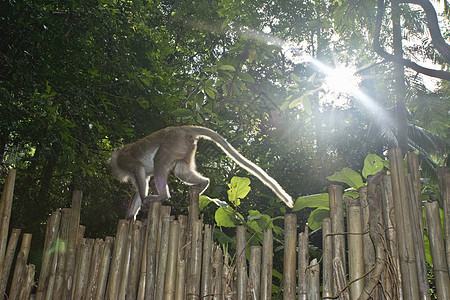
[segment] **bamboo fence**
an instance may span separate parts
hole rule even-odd
[[[23,234],[20,249],[16,249],[22,231],[9,228],[15,171],[11,169],[6,180],[0,203],[0,290],[5,299],[237,299],[271,299],[275,297],[289,299],[431,299],[424,249],[422,206],[417,158],[414,154],[408,154],[406,174],[400,150],[389,150],[390,176],[381,171],[368,180],[368,185],[360,189],[358,200],[344,196],[342,185],[329,186],[330,217],[323,220],[322,234],[323,242],[323,257],[319,260],[309,258],[308,227],[298,234],[296,214],[285,215],[282,290],[275,296],[272,292],[272,281],[274,242],[272,230],[263,231],[263,245],[248,247],[250,234],[244,226],[237,226],[235,255],[232,257],[213,242],[214,227],[204,224],[198,216],[198,190],[191,189],[189,216],[170,216],[170,207],[161,206],[159,202],[151,203],[147,219],[143,221],[119,220],[115,237],[100,239],[84,239],[84,227],[79,224],[82,193],[74,190],[71,207],[54,211],[48,219],[41,270],[37,283],[34,282],[35,266],[27,263],[31,239],[31,234]],[[425,203],[427,230],[433,262],[434,282],[438,299],[450,299],[449,265],[450,243],[444,240],[438,202]],[[438,171],[443,203],[445,231],[449,233],[450,185],[450,171],[442,167]]]

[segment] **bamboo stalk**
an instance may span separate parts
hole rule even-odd
[[[450,273],[450,215],[450,169],[447,167],[438,167],[437,170],[440,191],[443,203],[444,221],[444,228],[446,237],[446,251],[447,261],[449,273]]]
[[[204,227],[203,250],[202,267],[201,290],[200,288],[201,294],[201,299],[206,299],[204,300],[210,299],[211,289],[212,283],[211,279],[212,267],[212,261],[213,241],[212,237],[213,233],[213,227],[205,223]]]
[[[247,297],[247,282],[248,278],[247,273],[246,250],[246,228],[243,226],[237,226],[236,231],[236,262],[237,284],[237,300],[245,300]]]
[[[348,197],[344,197],[346,201],[347,213],[348,243],[348,249],[352,251],[348,251],[349,273],[349,279],[351,283],[350,288],[350,299],[356,299],[361,295],[364,285],[364,272],[363,245],[363,240],[361,218],[362,214],[359,200]]]
[[[332,255],[333,251],[332,247],[331,226],[331,222],[330,218],[325,218],[322,222],[322,226],[323,256],[322,261],[323,267],[323,285],[322,298],[333,297],[333,270]]]
[[[122,256],[120,276],[120,284],[118,298],[123,300],[126,299],[127,291],[127,287],[130,280],[130,264],[132,248],[133,221],[129,221],[127,233],[124,241],[125,245],[124,252]]]
[[[187,281],[187,288],[186,286],[187,294],[187,299],[199,299],[200,293],[201,271],[201,261],[202,257],[201,253],[202,249],[202,220],[198,220],[193,224],[192,233],[192,240],[190,257],[188,258]]]
[[[426,263],[425,254],[425,250],[423,233],[422,208],[421,202],[417,198],[417,193],[414,180],[410,172],[407,176],[407,183],[411,205],[412,204],[410,208],[413,236],[415,243],[414,252],[415,250],[415,256],[417,261],[416,265],[418,282],[418,287],[419,291],[420,299],[431,299],[430,292],[430,287],[428,281],[427,267]],[[409,153],[408,156],[409,157],[411,153]]]
[[[86,289],[86,299],[94,299],[98,285],[99,280],[99,276],[102,254],[104,250],[104,240],[97,238],[94,243],[92,252],[91,265],[89,271],[89,276],[88,285]]]
[[[363,235],[362,237],[363,241],[363,250],[364,256],[363,254],[364,272],[366,273],[370,272],[373,268],[375,264],[375,249],[369,233],[369,227],[370,213],[369,206],[367,200],[367,187],[361,187],[359,190],[359,197],[360,207],[362,218],[362,225],[361,223]]]
[[[391,266],[390,271],[393,275],[388,279],[384,281],[385,285],[383,286],[392,286],[394,289],[387,288],[386,293],[392,296],[391,299],[402,298],[402,290],[401,283],[402,281],[400,267],[399,252],[397,240],[397,233],[396,220],[392,190],[391,176],[387,174],[380,183],[381,187],[381,195],[384,224],[387,248],[391,258],[390,262]],[[392,282],[393,279],[397,282]]]
[[[72,294],[72,289],[73,277],[75,268],[76,252],[76,248],[78,240],[79,234],[79,227],[81,207],[82,195],[82,191],[74,190],[72,198],[72,203],[69,229],[67,245],[66,252],[66,261],[64,269],[64,291],[62,292],[63,296],[62,299],[69,299]]]
[[[250,249],[250,261],[249,274],[249,278],[251,289],[251,295],[252,299],[259,299],[261,282],[261,253],[262,249],[261,246],[252,246]]]
[[[307,300],[308,298],[308,272],[307,272],[309,265],[309,247],[308,243],[309,239],[309,227],[305,225],[305,231],[300,233],[298,239],[298,298],[300,300],[302,299]]]
[[[273,234],[271,229],[267,229],[269,230],[264,231],[263,241],[262,258],[261,282],[261,295],[260,300],[270,300],[272,296],[272,279],[273,257]]]
[[[109,273],[107,292],[107,298],[114,299],[118,297],[119,293],[121,274],[123,267],[124,258],[126,250],[127,232],[128,232],[129,222],[125,220],[119,220],[117,230],[113,251]]]
[[[46,235],[44,244],[42,265],[41,268],[38,284],[36,296],[36,300],[44,299],[45,297],[48,286],[48,282],[52,266],[53,256],[56,255],[54,251],[51,250],[55,245],[57,241],[58,231],[60,222],[61,214],[59,210],[53,212],[48,221],[46,229]]]
[[[164,298],[166,300],[175,300],[176,282],[176,276],[177,270],[176,270],[178,258],[179,229],[179,225],[178,221],[171,220],[170,223],[169,242],[167,264],[165,277]]]
[[[78,274],[76,277],[74,288],[74,299],[86,299],[87,285],[88,287],[89,272],[92,255],[92,252],[94,244],[94,239],[83,239],[80,246],[81,247],[80,258],[79,262],[77,262],[78,268],[77,267]]]
[[[296,295],[296,257],[297,235],[297,216],[294,214],[285,214],[284,231],[285,235],[284,240],[284,258],[283,281],[284,292],[283,295],[283,299],[294,299]]]
[[[156,258],[159,222],[161,206],[161,204],[158,200],[158,202],[151,202],[149,211],[148,216],[148,222],[149,222],[147,235],[148,234],[147,242],[146,257],[147,260],[146,265],[147,269],[146,270],[145,295],[145,300],[149,299],[153,300],[154,296],[156,279]]]
[[[214,296],[213,298],[214,300],[218,300],[223,299],[223,283],[222,279],[223,269],[223,254],[220,246],[216,245],[215,247],[213,265],[213,292]]]
[[[425,204],[426,212],[427,230],[430,243],[436,287],[438,299],[450,299],[450,284],[449,273],[446,260],[444,242],[442,229],[440,220],[439,207],[439,203],[435,201],[436,202],[429,202]]]
[[[193,230],[193,227],[196,223],[199,218],[199,195],[201,191],[200,189],[195,187],[191,187],[189,190],[189,207],[188,218],[187,229],[189,230]]]
[[[32,288],[34,285],[35,269],[35,265],[31,264],[26,266],[26,270],[25,281],[21,289],[19,294],[18,299],[23,300],[31,299],[30,298]]]
[[[346,288],[346,274],[344,268],[340,259],[340,257],[334,257],[333,260],[334,285],[337,292],[335,293],[335,297],[341,299],[346,300],[350,300],[349,294],[347,289]]]
[[[18,241],[20,236],[21,230],[16,228],[13,228],[11,232],[4,258],[3,263],[2,269],[1,270],[0,291],[0,295],[5,295],[6,289],[7,284],[10,273],[11,267],[13,262],[14,256]]]
[[[164,297],[164,290],[166,270],[168,255],[169,239],[170,227],[170,223],[171,219],[169,215],[165,215],[161,217],[162,221],[160,241],[159,259],[156,283],[156,291],[155,300],[162,300]]]
[[[66,249],[68,244],[70,224],[71,220],[71,208],[62,208],[61,211],[61,217],[59,233],[58,240],[58,247],[57,256],[58,254],[55,276],[55,280],[54,284],[53,295],[54,299],[62,299],[64,288],[64,281],[67,253]]]
[[[107,285],[107,281],[111,262],[111,257],[112,249],[114,242],[114,238],[107,236],[104,241],[103,252],[101,255],[101,260],[99,270],[98,280],[98,284],[95,295],[95,300],[100,300],[104,299],[105,294]]]
[[[143,223],[140,221],[133,221],[132,224],[132,248],[130,262],[130,277],[128,281],[127,292],[126,299],[131,300],[136,299],[138,291],[140,272],[141,260],[143,260],[143,246],[144,242],[142,237],[143,235]]]
[[[14,169],[10,169],[5,183],[0,201],[0,214],[1,218],[0,229],[0,272],[3,267],[4,261],[8,240],[8,236],[13,196],[15,182],[16,170]]]
[[[313,300],[319,300],[320,298],[320,267],[318,262],[316,258],[314,258],[311,262],[308,269],[308,276],[309,280],[308,289],[308,298],[306,299]]]
[[[186,281],[186,264],[185,260],[178,260],[177,265],[176,283],[175,298],[177,300],[183,300],[185,299],[186,291],[185,285]]]
[[[397,148],[389,150],[389,155],[392,187],[395,211],[396,215],[396,224],[399,249],[400,267],[402,279],[402,286],[403,294],[406,299],[413,299],[414,295],[419,295],[417,274],[416,273],[416,260],[414,250],[414,241],[412,236],[411,221],[408,206],[408,196],[406,190],[406,178],[404,172],[401,150]]]
[[[17,257],[15,265],[15,270],[13,279],[14,283],[14,285],[12,284],[10,288],[8,300],[14,300],[19,299],[18,297],[21,289],[24,283],[25,279],[26,265],[26,261],[24,252],[20,251]]]
[[[18,255],[16,261],[10,288],[9,299],[16,299],[20,290],[20,287],[23,283],[26,270],[26,264],[28,257],[30,249],[32,234],[26,233],[22,237],[21,247]]]
[[[339,185],[331,185],[328,189],[329,194],[330,206],[330,214],[332,234],[333,250],[333,258],[339,257],[340,262],[344,269],[346,265],[345,244],[345,228],[344,221],[343,198],[343,187]],[[335,285],[333,285],[333,294],[335,294],[339,291]],[[337,270],[332,272],[335,273],[339,271]]]
[[[137,300],[144,300],[145,298],[146,285],[147,277],[147,253],[148,235],[150,224],[150,220],[149,216],[151,215],[150,211],[148,212],[148,216],[147,218],[143,224],[145,224],[142,231],[141,232],[142,236],[141,237],[142,249],[140,271],[138,285]]]

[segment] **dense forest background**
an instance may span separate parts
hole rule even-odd
[[[435,166],[448,164],[450,121],[449,49],[447,44],[450,24],[444,15],[440,16],[442,40],[436,39],[431,29],[436,29],[421,6],[406,4],[418,1],[329,0],[310,1],[220,0],[165,0],[135,1],[89,0],[77,1],[13,0],[0,2],[0,158],[3,180],[9,167],[18,169],[12,214],[12,226],[33,234],[34,247],[39,248],[43,239],[46,219],[53,210],[70,205],[72,190],[83,190],[82,224],[86,225],[86,237],[97,237],[114,234],[118,218],[123,218],[131,193],[130,187],[113,179],[107,161],[113,149],[170,125],[192,124],[206,126],[219,132],[245,156],[265,169],[295,198],[324,191],[329,183],[327,177],[346,166],[360,172],[366,154],[373,153],[383,157],[388,147],[399,146],[404,150],[419,151],[425,186],[433,197]],[[200,172],[211,179],[211,184],[205,195],[227,201],[227,185],[233,176],[250,177],[252,190],[239,207],[240,211],[258,210],[275,218],[283,213],[284,207],[263,184],[238,167],[210,142],[201,141],[197,157]],[[330,80],[331,70],[354,67],[358,91],[347,91],[334,87]],[[187,187],[172,179],[170,204],[176,214],[186,212]],[[213,223],[213,208],[206,208],[205,215]],[[413,63],[440,71],[436,72],[419,69]],[[447,1],[432,2],[447,9]],[[305,215],[299,212],[302,223],[306,222]]]

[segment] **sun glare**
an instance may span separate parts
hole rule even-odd
[[[361,80],[359,76],[355,75],[356,70],[354,68],[346,67],[338,67],[336,68],[331,68],[325,71],[324,87],[328,92],[336,94],[341,94],[354,95],[358,91]]]

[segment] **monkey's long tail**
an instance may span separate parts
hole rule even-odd
[[[230,144],[220,135],[214,131],[210,129],[203,127],[192,126],[191,127],[197,136],[211,140],[217,144],[225,153],[233,159],[236,163],[249,172],[254,175],[259,179],[273,191],[288,207],[292,208],[294,205],[294,203],[291,196],[286,193],[283,188],[279,185],[277,181],[271,177],[263,170],[258,166],[247,159],[243,156]]]

